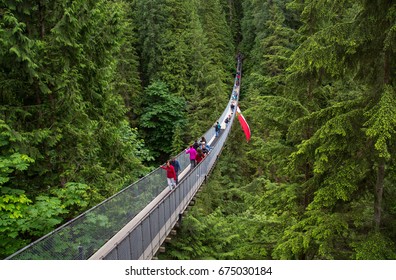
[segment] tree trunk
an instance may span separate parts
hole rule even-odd
[[[229,10],[229,18],[230,26],[232,26],[233,16],[233,7],[232,9],[233,5],[233,0],[229,0],[228,2]]]
[[[39,13],[40,31],[40,38],[43,40],[45,36],[45,8],[40,1],[38,5],[39,7]]]
[[[305,210],[311,202],[312,196],[311,189],[312,188],[308,186],[304,191],[304,198],[303,204]],[[312,177],[312,173],[311,166],[309,162],[308,161],[305,165],[305,182],[306,182]]]
[[[383,193],[384,189],[385,169],[385,159],[380,157],[377,172],[377,178],[375,186],[375,192],[374,211],[374,215],[375,231],[379,231],[381,223],[382,205]],[[383,80],[385,85],[390,83],[390,53],[387,49],[384,54],[384,78]]]
[[[377,171],[377,178],[375,186],[375,191],[374,212],[374,218],[375,228],[377,232],[380,228],[381,221],[382,207],[382,202],[384,186],[385,170],[385,161],[384,159],[380,159],[379,165]]]

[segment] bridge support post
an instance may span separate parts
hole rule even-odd
[[[180,228],[181,226],[183,214],[181,213],[179,213],[178,218],[178,222],[177,223]]]
[[[78,253],[79,251],[78,255],[78,259],[84,260],[85,259],[84,256],[84,251],[82,246],[80,246],[82,245],[78,246]]]

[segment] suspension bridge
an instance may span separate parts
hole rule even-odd
[[[180,162],[179,182],[176,188],[171,191],[166,186],[166,177],[164,169],[158,168],[111,197],[58,228],[6,258],[12,260],[82,260],[87,259],[98,260],[102,259],[115,260],[149,260],[154,258],[161,249],[163,244],[174,231],[175,227],[200,188],[207,179],[215,165],[230,132],[235,116],[231,109],[231,105],[234,101],[237,107],[240,87],[240,79],[242,72],[242,62],[238,56],[237,65],[237,73],[229,102],[218,120],[222,127],[221,133],[216,138],[213,126],[203,135],[211,147],[209,154],[194,169],[190,165],[189,156],[183,151],[175,157]],[[228,125],[224,121],[231,115]]]

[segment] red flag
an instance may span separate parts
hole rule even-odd
[[[246,120],[243,116],[238,105],[237,109],[237,113],[238,119],[245,134],[247,141],[247,143],[250,139],[251,135],[250,128]]]

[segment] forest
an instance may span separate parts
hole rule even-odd
[[[0,257],[4,258],[124,188],[157,167],[172,155],[179,152],[209,128],[227,103],[234,78],[237,52],[244,54],[240,104],[252,132],[251,142],[246,142],[239,126],[234,126],[218,163],[191,212],[183,219],[179,234],[167,246],[166,253],[160,254],[160,259],[279,259],[283,260],[396,259],[396,168],[395,164],[396,110],[396,3],[388,0],[131,0],[0,0]]]

